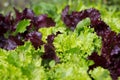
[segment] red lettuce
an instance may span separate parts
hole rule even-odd
[[[30,40],[35,48],[37,49],[38,48],[43,44],[43,41],[41,39],[42,36],[41,33],[38,32],[38,29],[44,27],[48,27],[55,26],[55,22],[45,14],[37,16],[34,13],[31,9],[26,8],[21,12],[20,12],[15,8],[14,7],[16,17],[14,19],[13,16],[12,17],[10,13],[8,15],[4,16],[1,14],[0,15],[0,48],[2,48],[8,50],[12,50],[16,48],[17,46],[22,45],[23,45],[26,40]],[[17,28],[18,23],[22,20],[24,20],[25,19],[29,19],[31,21],[29,27],[28,25],[26,31],[22,32],[24,33],[17,33],[16,35],[12,35],[15,31]],[[6,35],[7,35],[7,37],[3,36]]]
[[[108,31],[109,32],[105,33],[104,37],[102,39],[102,43],[101,54],[99,57],[97,53],[95,54],[94,52],[90,57],[89,55],[89,59],[94,61],[96,63],[94,65],[90,66],[90,69],[92,69],[98,66],[102,66],[104,68],[109,70],[110,72],[110,74],[113,80],[117,80],[117,79],[120,75],[120,34],[117,35],[115,32],[111,31],[112,32]],[[102,63],[104,64],[101,64]]]
[[[89,17],[91,21],[91,25],[90,26],[95,29],[95,30],[99,36],[102,36],[103,35],[105,31],[110,30],[108,25],[103,21],[101,20],[99,11],[93,8],[83,10],[79,12],[75,11],[74,10],[71,14],[67,13],[69,12],[69,6],[65,6],[67,7],[63,10],[62,14],[62,18],[63,22],[67,25],[66,26],[72,30],[74,30],[75,29],[77,24],[82,20],[88,17],[88,19]]]

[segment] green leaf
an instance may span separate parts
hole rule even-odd
[[[17,67],[20,67],[20,62],[18,54],[16,52],[12,52],[14,53],[9,54],[7,58],[8,63],[13,65]]]
[[[90,20],[91,19],[87,18],[83,20],[78,23],[76,27],[75,32],[78,33],[78,36],[82,30],[83,31],[85,26],[90,26]]]
[[[101,67],[98,67],[96,68],[92,71],[90,71],[91,76],[96,80],[112,80],[110,76],[110,72],[108,70]]]
[[[49,65],[51,66],[49,67],[54,67],[55,65],[55,61],[53,59],[52,61],[50,61]]]
[[[17,26],[16,30],[14,34],[15,35],[18,33],[22,33],[26,31],[27,26],[31,25],[30,24],[30,20],[26,19],[25,19],[21,21],[20,21]]]

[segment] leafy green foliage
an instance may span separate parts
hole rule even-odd
[[[20,21],[17,26],[16,30],[14,34],[16,35],[18,33],[22,33],[26,31],[26,29],[30,24],[30,20],[25,19],[21,21]]]
[[[69,31],[60,35],[57,35],[59,36],[55,38],[54,43],[55,46],[57,51],[60,52],[75,53],[75,52],[79,53],[77,52],[82,51],[82,53],[85,53],[85,54],[82,55],[86,56],[85,55],[87,52],[87,56],[89,53],[89,56],[91,52],[95,50],[99,50],[101,45],[101,42],[99,37],[95,34],[93,29],[88,28],[87,25],[89,25],[89,19],[86,19],[84,20],[77,25],[77,27],[74,32]]]
[[[40,52],[41,52],[40,50],[36,51],[35,50],[32,46],[30,42],[28,42],[23,46],[18,47],[16,50],[9,51],[5,51],[0,49],[0,58],[1,56],[0,61],[0,79],[3,80],[9,80],[7,79],[14,80],[18,80],[16,79],[21,80],[43,80],[47,77],[45,77],[45,73],[43,67],[41,65],[41,58],[39,58]],[[35,57],[31,55],[34,55],[32,54],[36,55]],[[38,54],[39,52],[39,56]]]
[[[79,63],[78,65],[73,63],[62,63],[64,64],[59,64],[55,66],[55,67],[50,70],[48,75],[50,75],[49,78],[51,80],[55,79],[59,80],[63,79],[62,80],[70,79],[69,80],[77,79],[84,80],[91,80],[87,73],[87,69],[88,68],[79,66]]]
[[[52,32],[53,34],[53,28],[55,27],[50,27],[52,28],[43,28],[39,29],[39,32],[41,32],[43,36],[42,39],[42,40],[46,42],[47,36],[51,34]]]
[[[100,52],[101,42],[101,38],[96,35],[93,28],[89,28],[90,22],[91,21],[87,18],[83,20],[78,23],[76,28],[74,31],[70,31],[61,20],[61,13],[66,4],[68,4],[72,7],[71,10],[75,10],[79,11],[83,9],[90,7],[93,7],[99,10],[101,10],[100,11],[102,15],[102,19],[111,26],[111,29],[117,32],[120,32],[119,25],[120,21],[119,16],[120,13],[115,10],[111,9],[114,11],[107,10],[105,9],[105,5],[98,4],[98,6],[94,5],[89,5],[91,3],[85,3],[79,0],[75,0],[75,1],[70,0],[68,1],[63,2],[62,7],[60,3],[55,2],[56,5],[43,3],[37,4],[32,6],[33,11],[38,15],[38,14],[42,14],[44,13],[53,18],[56,22],[56,23],[55,27],[45,28],[40,28],[39,30],[42,34],[42,39],[45,43],[46,42],[47,36],[53,33],[56,34],[57,31],[59,31],[63,34],[58,35],[55,39],[53,43],[55,48],[55,51],[60,59],[60,62],[56,64],[54,60],[53,60],[48,63],[49,67],[50,68],[45,68],[42,64],[42,60],[40,56],[44,53],[44,45],[39,48],[40,49],[35,50],[33,46],[32,46],[30,42],[27,42],[22,46],[17,47],[15,50],[8,51],[1,49],[0,50],[0,80],[50,80],[91,80],[91,76],[96,80],[111,80],[110,73],[109,71],[100,67],[95,68],[95,69],[88,72],[88,69],[90,65],[94,64],[94,62],[87,59],[87,58],[93,51]],[[18,23],[17,28],[15,32],[15,34],[19,33],[23,33],[30,24],[30,20],[25,19]],[[57,1],[61,3],[61,0]],[[86,4],[89,6],[86,7]]]
[[[120,23],[120,18],[118,17],[120,13],[120,12],[117,12],[116,14],[116,8],[114,9],[110,9],[108,13],[107,11],[105,14],[107,16],[104,17],[103,18],[106,23],[109,24],[110,28],[114,31],[118,33],[120,32],[120,25],[119,27]],[[107,15],[107,14],[108,14],[109,15]],[[109,18],[109,19],[108,20],[108,18]]]
[[[55,18],[53,16],[57,15],[56,14],[56,9],[55,5],[52,5],[48,3],[49,4],[43,3],[41,3],[37,5],[33,5],[33,7],[32,7],[34,11],[37,15],[42,14],[48,14],[48,16]],[[48,9],[48,7],[49,7],[49,8]]]
[[[104,69],[100,67],[95,68],[93,71],[90,71],[91,76],[96,80],[113,80],[111,79],[109,73],[110,75],[109,71]],[[97,75],[96,76],[96,74],[97,74]]]

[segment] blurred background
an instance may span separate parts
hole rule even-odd
[[[69,0],[0,0],[0,12],[2,10],[9,11],[14,7],[21,8],[22,9],[26,7],[30,8],[33,7],[33,6],[38,4],[42,2],[56,4],[60,3],[58,4],[68,3],[66,2],[71,1]],[[85,2],[83,3],[87,5],[97,4],[95,3],[100,3],[101,5],[104,4],[108,6],[112,6],[117,7],[118,10],[120,10],[120,0],[78,0],[79,1]],[[78,1],[76,0],[71,0],[72,1]]]

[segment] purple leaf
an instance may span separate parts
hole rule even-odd
[[[52,44],[54,40],[54,38],[58,36],[59,34],[63,34],[59,31],[55,33],[57,34],[56,35],[54,34],[48,35],[46,41],[47,39],[47,43]]]
[[[47,43],[52,44],[54,40],[55,36],[53,33],[52,35],[48,35],[47,39]]]
[[[16,14],[16,21],[19,21],[25,19],[31,19],[31,21],[34,17],[35,16],[33,11],[30,9],[26,8],[21,12],[19,12],[15,7],[14,10]]]
[[[34,27],[35,25],[37,30],[42,27],[48,27],[55,26],[55,22],[52,20],[53,19],[46,16],[48,15],[39,15],[41,16],[34,17],[34,23],[33,21]]]
[[[89,70],[90,70],[96,67],[100,66],[104,68],[109,70],[110,72],[110,74],[113,80],[117,80],[117,79],[120,75],[120,54],[115,56],[112,56],[109,60],[109,62],[106,58],[106,57],[101,56],[103,55],[99,56],[98,55],[97,53],[93,53],[92,55],[88,57],[89,60],[93,60],[94,61],[94,65],[90,66],[89,65]]]
[[[47,40],[47,42],[44,46],[45,52],[42,56],[43,60],[47,60],[45,59],[50,60],[56,60],[54,61],[59,62],[59,59],[57,55],[56,56],[55,48],[53,44],[54,38],[57,37],[58,34],[60,34],[62,33],[58,31],[57,33],[56,31],[56,35],[54,34],[48,35]]]
[[[105,33],[111,31],[108,25],[103,21],[98,21],[95,25],[95,23],[90,25],[92,26],[90,27],[94,28],[94,29],[98,36],[99,36],[103,37]]]
[[[23,16],[22,13],[19,12],[19,9],[18,11],[15,7],[14,9],[16,16],[16,21],[17,21],[21,20]]]
[[[14,49],[19,45],[23,45],[24,43],[23,41],[22,43],[21,36],[10,36],[7,40],[4,36],[0,36],[0,48],[8,50],[13,50]]]
[[[18,45],[24,45],[24,41],[23,43],[22,39],[23,38],[20,34],[16,36],[10,36],[9,39],[13,41]]]
[[[55,51],[55,47],[51,44],[46,44],[44,45],[45,51],[45,53],[41,56],[43,60],[56,60],[54,61],[59,62],[59,58],[57,56]]]
[[[8,28],[8,26],[2,21],[0,21],[0,35],[2,35],[7,32]]]
[[[6,42],[7,38],[6,40],[3,35],[0,35],[0,48],[4,48],[4,46]]]
[[[102,42],[101,55],[99,56],[97,56],[93,53],[90,57],[89,55],[89,59],[94,61],[95,64],[89,67],[91,69],[96,68],[94,67],[100,66],[104,68],[109,70],[110,72],[110,74],[113,80],[117,80],[117,79],[120,75],[120,37],[119,33],[118,36],[115,32],[111,31],[106,31],[102,37]],[[101,64],[97,64],[100,63],[97,61],[100,61]]]
[[[101,20],[99,11],[93,8],[83,10],[79,12],[75,11],[74,11],[70,14],[68,14],[69,8],[69,6],[65,6],[67,7],[62,11],[62,18],[63,22],[67,25],[66,26],[72,30],[73,30],[77,27],[76,26],[79,22],[80,21],[88,17],[88,19],[89,17],[91,21],[91,25],[89,26],[93,27],[98,35],[101,36],[103,35],[104,31],[109,30],[110,30],[108,25],[104,22]]]
[[[24,9],[22,15],[23,13],[24,18],[29,19],[31,19],[31,21],[34,17],[35,16],[33,11],[30,9],[26,8]]]
[[[17,46],[16,42],[12,41],[11,39],[7,39],[5,42],[5,43],[3,48],[7,50],[12,50],[16,48]]]
[[[44,42],[42,40],[42,34],[38,32],[34,31],[26,35],[26,40],[29,40],[33,43],[32,44],[35,48],[36,49],[40,47],[40,46],[44,44]]]
[[[91,54],[88,58],[89,60],[93,60],[95,62],[94,65],[93,65],[88,68],[92,69],[98,66],[103,66],[101,67],[106,68],[107,64],[106,66],[107,61],[106,60],[103,56],[99,56],[96,52],[93,52],[92,55]]]
[[[2,35],[7,32],[8,29],[9,31],[9,25],[5,22],[6,18],[1,14],[0,15],[0,34]]]

